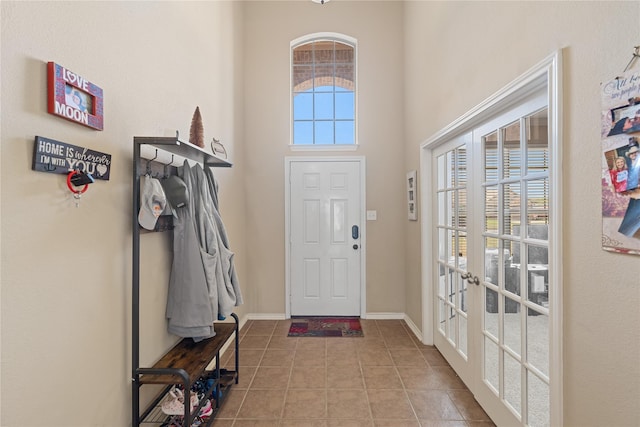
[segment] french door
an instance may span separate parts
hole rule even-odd
[[[479,123],[466,133],[451,139],[432,151],[432,183],[435,246],[433,253],[435,324],[434,343],[474,394],[476,398],[497,425],[550,426],[550,319],[549,290],[554,287],[552,271],[555,267],[549,259],[551,215],[549,112],[547,90],[539,90],[520,99],[518,104]]]

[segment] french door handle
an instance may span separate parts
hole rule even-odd
[[[461,277],[464,281],[466,279],[469,284],[473,284],[478,285],[480,284],[480,281],[478,277],[473,275],[471,272],[467,272],[462,274]]]

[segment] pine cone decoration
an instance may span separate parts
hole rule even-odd
[[[195,111],[191,122],[189,142],[201,148],[204,148],[204,132],[201,114],[198,105]]]

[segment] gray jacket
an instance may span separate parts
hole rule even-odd
[[[174,255],[168,295],[166,315],[169,321],[168,328],[169,332],[184,337],[191,337],[198,340],[215,335],[213,323],[215,319],[223,319],[233,311],[233,307],[242,304],[242,297],[233,262],[233,254],[229,249],[226,232],[217,208],[217,185],[211,171],[206,175],[200,164],[192,167],[185,161],[182,171],[182,177],[189,192],[187,206],[177,209],[174,218]]]

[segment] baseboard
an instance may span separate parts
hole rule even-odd
[[[423,340],[422,334],[420,330],[411,319],[410,317],[405,314],[404,316],[404,320],[407,325],[409,328],[414,334],[418,339],[421,343]]]
[[[283,313],[251,313],[246,316],[247,320],[286,320],[286,315]]]
[[[367,319],[374,320],[402,320],[407,316],[403,313],[383,312],[376,312],[374,313],[367,313],[365,318]]]

